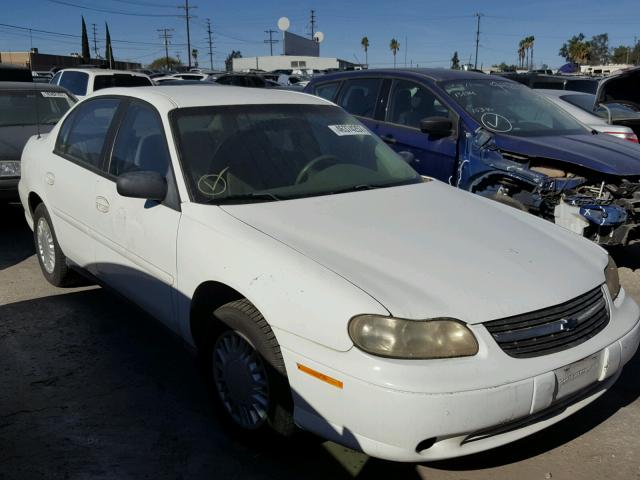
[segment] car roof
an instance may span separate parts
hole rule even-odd
[[[82,72],[87,73],[94,76],[101,75],[112,75],[119,74],[130,75],[135,76],[148,77],[146,74],[139,72],[127,70],[104,69],[98,68],[65,68],[60,70],[64,72],[71,71]]]
[[[570,95],[593,96],[595,95],[591,93],[577,91],[567,90],[549,89],[539,88],[535,88],[534,91],[550,96],[557,97]]]
[[[400,68],[390,69],[375,69],[348,71],[330,73],[317,77],[318,81],[323,81],[346,77],[365,77],[375,75],[394,76],[420,78],[421,77],[435,82],[453,80],[478,79],[488,80],[497,78],[482,73],[448,69],[442,68]],[[502,78],[500,80],[509,81],[511,80]]]
[[[21,91],[26,90],[49,91],[54,91],[68,93],[66,89],[62,87],[55,85],[47,83],[27,82],[8,82],[0,81],[0,91]]]
[[[206,90],[206,95],[200,86],[194,85],[185,85],[180,88],[173,86],[161,86],[137,87],[118,87],[99,90],[93,93],[91,97],[110,95],[115,95],[138,98],[166,110],[177,108],[229,105],[283,104],[333,105],[333,103],[319,97],[303,93],[284,90],[251,88],[228,86],[223,86]]]

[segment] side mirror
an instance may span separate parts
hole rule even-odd
[[[451,134],[453,127],[452,121],[449,118],[438,116],[424,118],[420,122],[420,130],[424,133],[434,136],[443,137],[448,136]]]
[[[167,183],[165,178],[157,172],[147,171],[135,171],[122,174],[117,178],[116,185],[118,194],[124,197],[147,199],[148,200],[154,200],[159,202],[165,199],[167,192]]]
[[[415,161],[415,156],[412,152],[408,151],[402,151],[398,152],[398,155],[403,158],[407,164],[412,165]]]

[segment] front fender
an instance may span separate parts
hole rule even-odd
[[[183,337],[195,346],[190,329],[190,302],[197,287],[207,281],[221,282],[238,291],[255,305],[271,326],[338,351],[347,351],[353,346],[347,331],[347,325],[350,318],[361,313],[390,314],[381,304],[362,290],[337,274],[273,238],[231,216],[219,207],[189,203],[184,205],[178,235],[177,269],[178,273],[178,327]]]

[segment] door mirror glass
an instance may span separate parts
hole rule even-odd
[[[449,118],[437,116],[424,118],[420,122],[420,130],[424,133],[434,136],[442,137],[449,136],[452,132],[453,125],[451,120]]]
[[[160,202],[164,200],[167,194],[167,183],[165,177],[156,172],[148,171],[135,171],[122,174],[117,178],[116,185],[118,194],[124,197],[137,198],[153,200]]]

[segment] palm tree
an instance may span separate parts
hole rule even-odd
[[[522,40],[520,40],[518,48],[518,53],[519,65],[522,69],[524,63],[525,53],[525,49],[524,45],[525,43],[523,38]]]
[[[398,41],[394,38],[391,39],[389,47],[393,54],[394,62],[394,68],[396,68],[396,56],[397,52],[400,48],[400,45]]]
[[[583,64],[587,62],[589,58],[590,54],[590,46],[585,42],[578,42],[570,46],[570,54],[573,61],[578,64]]]
[[[365,63],[368,69],[368,55],[369,41],[368,37],[364,36],[361,40],[361,45],[363,48],[365,52]]]
[[[534,35],[527,38],[529,38],[529,45],[531,50],[530,59],[530,69],[532,70],[534,65],[533,64],[533,50],[535,39]]]

